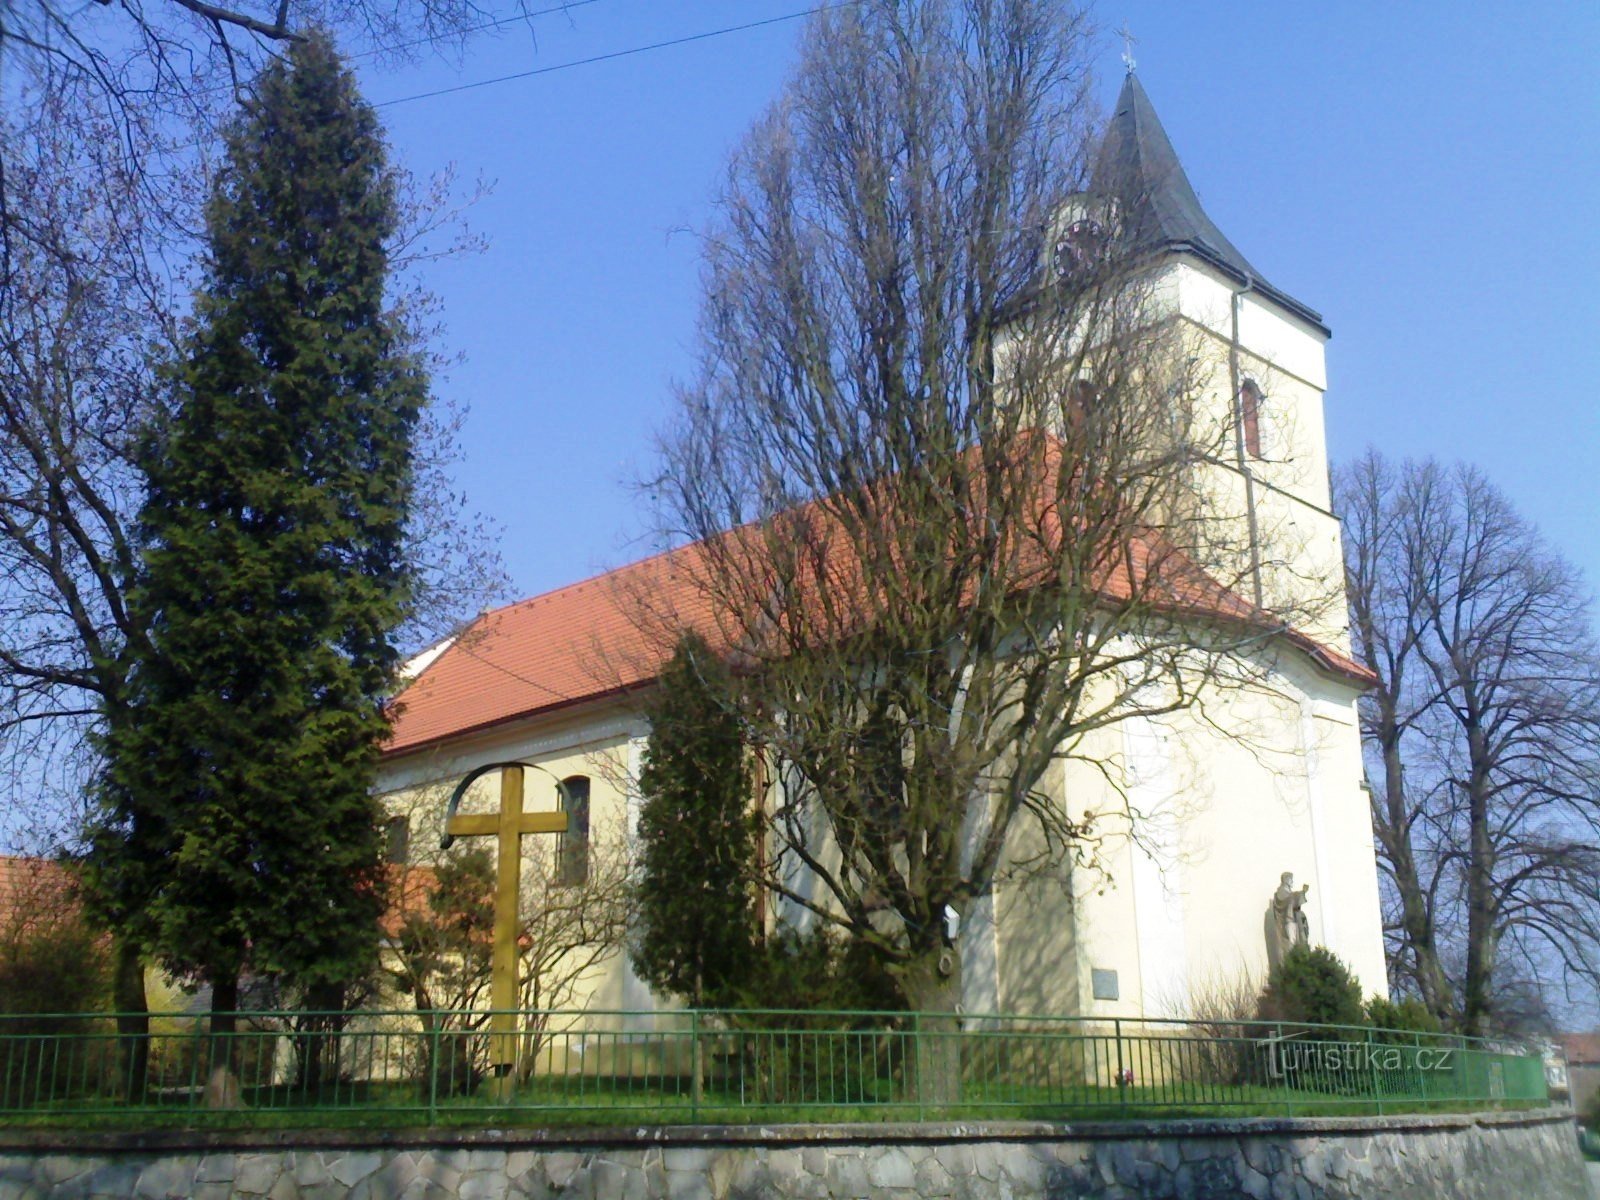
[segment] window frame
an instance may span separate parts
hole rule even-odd
[[[1259,385],[1253,378],[1246,377],[1239,386],[1239,421],[1243,451],[1251,458],[1258,460],[1264,459],[1261,424],[1262,408],[1266,397]]]
[[[589,776],[577,774],[561,779],[557,791],[558,809],[568,815],[568,827],[558,838],[554,868],[554,885],[558,887],[579,887],[587,884],[590,874],[589,847],[590,841],[592,782]]]

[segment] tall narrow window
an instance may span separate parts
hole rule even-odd
[[[1261,432],[1261,410],[1263,395],[1255,381],[1246,378],[1240,388],[1240,420],[1245,451],[1251,458],[1263,458]]]
[[[562,809],[568,814],[568,828],[561,836],[557,849],[555,881],[558,886],[578,886],[586,883],[589,873],[590,779],[584,776],[572,776],[562,780],[559,795]]]
[[[1069,385],[1065,406],[1063,434],[1070,439],[1080,438],[1086,431],[1091,411],[1098,397],[1097,389],[1093,381],[1088,379],[1077,379]]]
[[[385,857],[388,864],[403,865],[408,861],[409,841],[409,822],[407,817],[398,815],[389,818],[385,824]]]

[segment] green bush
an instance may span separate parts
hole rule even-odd
[[[1600,1136],[1600,1094],[1596,1094],[1585,1106],[1580,1117],[1581,1124],[1593,1134]]]
[[[20,922],[0,932],[0,1014],[81,1013],[104,1011],[108,1005],[110,974],[105,942],[73,913]]]
[[[1347,965],[1327,948],[1298,944],[1289,950],[1271,973],[1260,1001],[1259,1013],[1262,1019],[1320,1025],[1365,1025],[1367,1016],[1362,1003],[1360,986]]]
[[[55,912],[48,911],[44,896],[37,911],[20,904],[0,934],[0,1036],[0,1095],[7,1106],[63,1098],[101,1074],[111,1043],[81,1037],[95,1029],[95,1019],[86,1015],[41,1015],[102,1013],[108,1006],[110,977],[105,942],[84,924],[74,904],[65,901]]]
[[[1366,1008],[1367,1019],[1377,1032],[1375,1040],[1409,1042],[1412,1038],[1387,1036],[1397,1034],[1437,1034],[1443,1031],[1441,1024],[1419,999],[1410,996],[1397,1003],[1383,997],[1375,995],[1368,1000]]]
[[[803,935],[786,929],[764,940],[745,979],[734,990],[734,1005],[741,1009],[789,1009],[811,1011],[903,1011],[907,1004],[897,983],[870,948],[862,942],[821,929]]]
[[[769,1103],[860,1103],[882,1098],[903,1069],[903,1049],[895,1016],[846,1017],[834,1014],[854,1012],[897,1013],[905,1010],[904,994],[869,946],[819,929],[805,936],[787,930],[767,939],[758,950],[745,980],[735,991],[736,1009],[727,1015],[733,1034],[726,1069],[735,1070]],[[753,1010],[799,1010],[775,1014]]]

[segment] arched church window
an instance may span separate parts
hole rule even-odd
[[[1240,387],[1240,420],[1245,451],[1251,458],[1263,458],[1261,430],[1261,410],[1264,397],[1256,381],[1246,378]]]
[[[568,826],[557,844],[555,879],[557,886],[578,886],[586,883],[589,875],[590,795],[590,780],[587,776],[575,775],[562,780],[559,792],[560,806],[568,814]]]
[[[1064,433],[1070,438],[1081,433],[1086,429],[1090,413],[1099,393],[1092,379],[1081,378],[1072,382],[1068,388],[1064,417]]]
[[[397,815],[389,818],[385,824],[385,858],[388,863],[394,865],[404,865],[409,859],[409,821],[406,816]]]

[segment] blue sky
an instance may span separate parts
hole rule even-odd
[[[1581,4],[1201,4],[1127,0],[1099,6],[1098,98],[1109,106],[1121,78],[1119,26],[1133,29],[1141,78],[1213,220],[1274,283],[1322,312],[1332,330],[1327,418],[1334,455],[1350,456],[1370,442],[1391,453],[1476,461],[1594,582],[1600,579],[1600,414],[1600,6]],[[448,164],[496,182],[471,219],[491,244],[483,256],[431,265],[426,279],[445,304],[444,348],[465,357],[440,388],[470,405],[461,478],[474,506],[499,522],[515,592],[529,595],[618,564],[645,550],[646,517],[628,482],[649,468],[653,433],[672,413],[671,381],[689,373],[698,287],[697,227],[704,225],[727,152],[780,88],[804,23],[793,21],[382,109],[398,159],[423,174]],[[793,13],[808,0],[597,0],[470,45],[463,59],[365,73],[368,96],[383,101]]]

